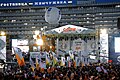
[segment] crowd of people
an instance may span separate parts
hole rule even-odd
[[[31,66],[21,67],[11,67],[10,69],[4,70],[3,74],[1,71],[0,76],[0,80],[120,80],[120,65],[114,64],[103,64],[93,63],[95,64],[91,64],[82,66],[82,65],[75,67],[67,67],[63,66],[55,67],[50,67],[46,69],[41,68],[37,69],[36,68],[33,72],[32,68],[29,67]]]

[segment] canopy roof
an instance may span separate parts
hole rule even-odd
[[[66,26],[62,26],[58,28],[57,28],[47,31],[46,30],[46,34],[91,34],[92,32],[92,34],[96,32],[94,29],[90,29],[77,26],[73,25],[64,25]]]

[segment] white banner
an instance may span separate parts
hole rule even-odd
[[[90,39],[92,40],[87,40],[87,48],[90,52],[94,50],[97,50],[98,46],[97,48],[98,44],[97,46],[97,41],[94,39]]]
[[[84,40],[81,40],[81,38],[74,40],[72,46],[72,50],[75,51],[80,51],[84,50]]]
[[[64,39],[60,41],[58,41],[58,48],[57,46],[58,50],[58,55],[65,55],[70,49],[70,42],[68,38],[68,40],[64,40]]]
[[[0,59],[4,59],[2,60],[6,61],[6,36],[0,36]]]
[[[100,60],[102,63],[107,62],[108,62],[108,54],[109,56],[108,51],[108,34],[100,34]]]
[[[100,49],[102,53],[108,54],[108,34],[100,34],[100,41],[101,49]]]
[[[28,39],[12,39],[12,47],[17,47],[21,49],[23,53],[26,53],[26,55],[29,51]],[[13,49],[12,52],[13,53],[14,53]]]

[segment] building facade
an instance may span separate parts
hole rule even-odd
[[[44,27],[47,26],[45,30],[49,30],[55,28],[65,25],[72,24],[70,25],[75,25],[83,27],[92,28],[110,28],[112,29],[117,28],[117,21],[120,16],[120,1],[118,0],[112,0],[114,1],[112,2],[106,2],[103,0],[77,0],[76,3],[77,4],[59,5],[55,5],[55,7],[59,8],[61,12],[61,19],[59,23],[60,24],[48,24],[45,20],[45,13],[49,6],[32,6],[24,4],[18,4],[21,6],[13,7],[7,7],[6,8],[7,4],[0,4],[0,29],[1,31],[5,31],[9,37],[7,38],[23,38],[23,35],[25,38],[30,36],[27,35],[32,35],[35,30],[40,30]],[[8,6],[13,6],[13,4],[8,4]],[[9,39],[7,42],[9,43]]]

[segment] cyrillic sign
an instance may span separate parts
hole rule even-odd
[[[25,6],[48,6],[61,5],[75,4],[77,4],[77,1],[75,0],[1,0],[0,3],[0,7],[12,7]]]

